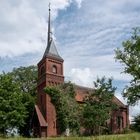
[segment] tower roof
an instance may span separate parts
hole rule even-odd
[[[52,57],[58,59],[63,60],[61,56],[59,54],[57,50],[54,42],[53,39],[51,39],[47,46],[47,47],[43,56],[43,58],[46,57]]]
[[[51,26],[50,13],[51,9],[50,8],[50,3],[49,5],[49,10],[48,25],[48,39],[47,46],[45,52],[43,56],[43,58],[47,57],[51,57],[61,60],[63,60],[62,57],[61,58],[58,52],[55,44],[53,39],[51,35],[52,34],[51,30]]]

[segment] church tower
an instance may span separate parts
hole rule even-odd
[[[56,120],[56,113],[54,105],[51,102],[50,96],[48,94],[44,94],[44,93],[43,89],[48,86],[55,86],[64,83],[63,68],[63,60],[59,54],[57,50],[53,39],[51,35],[51,25],[50,14],[51,10],[49,5],[49,9],[48,28],[48,40],[46,49],[44,53],[43,57],[38,64],[38,84],[37,88],[38,92],[37,97],[37,101],[36,110],[39,110],[40,113],[37,113],[40,127],[40,134],[38,134],[42,137],[43,135],[44,137],[49,136],[55,136],[57,135]],[[42,115],[43,116],[41,118],[40,116]],[[39,115],[38,114],[41,114],[41,115]]]

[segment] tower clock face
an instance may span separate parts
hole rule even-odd
[[[57,73],[57,68],[54,64],[52,67],[52,71],[53,73]]]

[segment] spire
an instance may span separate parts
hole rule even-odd
[[[47,47],[43,56],[43,58],[46,57],[51,57],[61,60],[63,60],[58,53],[57,49],[56,48],[55,44],[51,35],[52,34],[51,29],[51,13],[50,2],[49,4],[49,10],[48,25],[48,38]]]
[[[51,11],[50,6],[50,2],[49,4],[49,11],[48,24],[48,44],[50,43],[51,39],[51,31],[50,22],[50,18],[51,14],[50,13]],[[47,45],[47,46],[48,46],[49,45]]]

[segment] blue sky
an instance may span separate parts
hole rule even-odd
[[[64,64],[64,71],[66,79],[80,85],[93,87],[93,82],[97,76],[100,77],[104,76],[114,78],[114,86],[118,87],[116,94],[117,97],[124,102],[122,97],[121,92],[125,85],[130,81],[131,77],[125,74],[120,74],[123,70],[122,65],[115,61],[114,56],[115,58],[114,50],[119,47],[122,47],[122,41],[130,38],[133,27],[138,27],[140,20],[140,0],[68,0],[50,0],[52,9],[52,30],[56,45],[60,54],[65,61]],[[49,0],[11,0],[1,0],[0,5],[0,72],[5,71],[11,71],[15,67],[34,65],[36,65],[43,55],[47,42],[47,30],[48,8]],[[139,111],[139,105],[131,108],[130,109],[131,116],[136,115]]]

